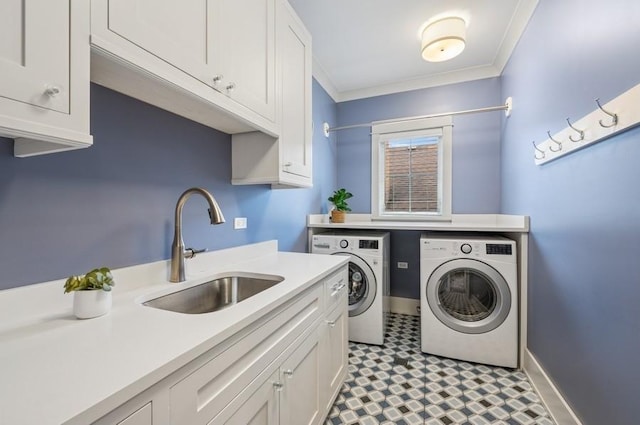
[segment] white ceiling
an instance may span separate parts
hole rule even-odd
[[[539,0],[288,0],[313,35],[314,76],[336,102],[466,81],[499,76],[536,7]],[[419,28],[427,21],[442,16],[462,16],[467,22],[466,48],[461,55],[447,62],[431,63],[422,60]]]

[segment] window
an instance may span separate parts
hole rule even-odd
[[[451,212],[451,136],[452,122],[451,117],[444,117],[389,123],[375,123],[372,127],[372,218],[391,220],[450,220]]]

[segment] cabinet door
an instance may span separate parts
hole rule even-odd
[[[281,393],[280,425],[308,425],[319,424],[322,420],[321,389],[322,381],[320,369],[320,354],[318,331],[313,331],[301,344],[283,363],[280,369],[283,386]]]
[[[348,362],[348,313],[346,297],[345,295],[344,303],[334,310],[327,316],[325,332],[322,339],[323,345],[322,369],[326,380],[323,386],[326,392],[323,401],[325,411],[329,411],[337,394],[343,383],[347,372]]]
[[[278,39],[280,74],[279,78],[281,94],[281,133],[280,137],[281,149],[281,164],[282,172],[312,178],[311,147],[312,134],[311,124],[311,40],[307,31],[289,9],[287,2],[282,0],[279,4],[278,25],[279,35]]]
[[[0,5],[0,76],[0,96],[23,103],[68,114],[69,110],[70,48],[70,1],[32,0],[1,0]]]
[[[222,77],[216,87],[248,108],[270,120],[275,122],[275,0],[214,0],[215,7],[210,11],[211,30],[210,46],[212,56],[216,58],[214,72]]]
[[[123,38],[165,61],[197,78],[212,82],[209,69],[208,32],[208,21],[207,16],[208,10],[211,6],[212,0],[182,0],[178,1],[136,0],[108,0],[108,29]]]

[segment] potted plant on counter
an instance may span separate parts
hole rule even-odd
[[[76,317],[80,319],[86,319],[101,316],[109,312],[112,304],[112,288],[115,284],[110,269],[106,267],[92,270],[82,276],[72,276],[67,279],[64,285],[65,293],[74,292],[73,312]]]
[[[353,194],[347,191],[343,188],[334,191],[333,195],[327,199],[334,204],[334,208],[331,212],[331,221],[334,223],[345,223],[345,215],[347,211],[351,211],[346,201],[348,199],[352,198]]]

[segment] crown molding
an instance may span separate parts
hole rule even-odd
[[[516,46],[531,19],[540,0],[521,0],[518,5],[516,10],[499,48],[494,61],[493,65],[498,69],[501,74],[504,69]]]
[[[335,102],[339,102],[340,94],[337,89],[320,64],[314,56],[312,66],[312,74],[315,79],[322,87],[333,100]]]
[[[487,65],[446,73],[417,78],[379,86],[353,90],[338,93],[338,100],[335,102],[342,102],[390,94],[410,91],[440,86],[496,77],[500,75],[500,71],[494,65]]]

